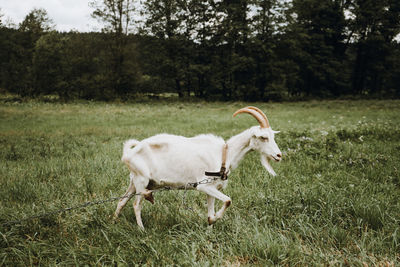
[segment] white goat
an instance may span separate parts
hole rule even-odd
[[[128,167],[130,171],[130,184],[123,198],[119,202],[113,218],[117,218],[122,209],[133,195],[137,195],[133,205],[138,226],[144,229],[141,217],[141,203],[144,198],[153,203],[152,190],[163,187],[182,188],[192,185],[190,189],[196,189],[207,194],[208,214],[208,224],[212,224],[222,217],[226,209],[231,203],[231,199],[218,190],[223,189],[227,186],[226,175],[237,166],[248,151],[255,150],[261,152],[261,163],[271,175],[276,175],[269,162],[273,160],[279,162],[281,158],[281,153],[273,137],[276,132],[272,130],[265,114],[256,107],[247,107],[238,110],[233,114],[234,118],[238,113],[249,113],[257,119],[261,126],[254,126],[231,138],[226,143],[222,138],[210,134],[197,136],[190,138],[166,134],[161,134],[139,141],[132,139],[124,143],[122,160]],[[221,169],[221,179],[211,179],[206,183],[202,183],[210,174],[205,171],[216,171]],[[214,206],[215,198],[225,203],[215,214]]]

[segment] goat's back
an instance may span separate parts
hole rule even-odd
[[[195,181],[203,176],[205,171],[218,171],[221,165],[222,148],[225,141],[221,138],[210,134],[197,136],[189,138],[181,136],[166,134],[160,134],[143,140],[132,149],[122,156],[130,168],[134,168],[136,172],[155,180],[156,182],[162,180],[170,182]]]

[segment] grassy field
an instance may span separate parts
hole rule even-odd
[[[67,104],[30,102],[0,103],[0,265],[123,265],[233,266],[306,265],[396,266],[400,260],[400,101],[325,101],[292,103],[144,103],[140,104],[74,103]],[[121,195],[125,192],[128,181],[128,171],[120,161],[123,140],[130,138],[142,139],[161,132],[192,136],[202,133],[213,133],[226,139],[255,124],[256,120],[245,114],[232,119],[232,112],[248,104],[259,106],[268,116],[273,129],[282,131],[275,138],[284,155],[282,162],[273,166],[278,176],[272,177],[262,168],[257,153],[250,153],[232,174],[226,192],[232,199],[233,203],[223,218],[211,228],[207,225],[206,195],[195,191],[165,191],[155,194],[155,205],[145,202],[142,215],[146,229],[144,233],[137,227],[131,203],[122,211],[120,222],[113,224],[110,218],[116,206],[116,201],[10,225],[4,223],[41,213]]]

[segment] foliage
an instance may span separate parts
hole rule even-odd
[[[110,80],[109,85],[114,93],[118,95],[125,95],[132,89],[137,76],[136,72],[136,68],[129,68],[127,67],[136,63],[127,62],[127,58],[131,54],[127,52],[132,46],[128,44],[128,34],[134,15],[134,0],[96,0],[98,1],[93,1],[89,4],[95,9],[91,16],[103,22],[105,24],[103,30],[107,35],[105,36],[107,41],[108,50],[110,57],[106,59],[110,65],[110,70],[105,74],[107,75],[106,79]]]
[[[50,31],[54,29],[54,23],[49,17],[46,10],[42,8],[34,8],[33,10],[29,12],[29,13],[22,22],[19,26],[19,29],[24,32],[29,32],[33,34],[38,36],[43,33],[46,32]]]
[[[1,265],[158,265],[201,266],[336,265],[395,265],[400,259],[399,213],[400,186],[398,163],[400,159],[399,113],[400,101],[333,101],[272,104],[252,103],[165,103],[155,102],[126,104],[89,102],[76,102],[67,104],[30,101],[21,103],[9,100],[0,104],[0,255]],[[141,232],[136,224],[132,207],[128,205],[123,211],[119,221],[113,224],[110,218],[117,204],[110,203],[27,221],[4,227],[4,222],[86,202],[122,195],[128,183],[128,171],[120,161],[122,142],[129,138],[142,139],[161,132],[192,136],[202,133],[214,133],[226,139],[255,124],[254,119],[247,117],[231,118],[231,113],[247,104],[256,105],[265,111],[274,130],[282,130],[275,138],[284,154],[283,162],[273,165],[279,176],[270,177],[259,162],[259,155],[250,153],[229,178],[229,184],[225,192],[234,200],[224,217],[211,228],[207,226],[205,195],[195,191],[172,191],[155,193],[155,205],[145,202],[142,216],[147,232]]]
[[[90,5],[93,9],[92,15],[104,25],[101,33],[55,32],[53,23],[44,9],[35,9],[30,12],[17,30],[4,26],[0,27],[0,85],[2,89],[24,96],[36,97],[47,94],[54,94],[66,101],[73,98],[110,99],[120,98],[127,99],[144,93],[156,95],[173,93],[182,98],[194,96],[202,99],[262,101],[310,98],[335,98],[352,95],[367,97],[398,97],[400,93],[398,68],[400,45],[398,41],[400,30],[400,1],[386,0],[377,3],[371,0],[293,0],[289,1],[267,0],[242,0],[228,1],[198,0],[182,1],[172,0],[135,2],[131,0],[91,0]]]
[[[3,19],[4,15],[1,10],[1,7],[0,10],[0,27],[3,27]]]

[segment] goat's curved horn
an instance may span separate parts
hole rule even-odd
[[[248,113],[252,115],[252,116],[256,118],[259,123],[262,129],[263,128],[267,128],[269,127],[268,123],[260,113],[253,109],[248,108],[250,107],[247,107],[240,109],[236,111],[233,115],[234,118],[237,114],[244,113]]]
[[[249,106],[246,108],[251,109],[252,109],[256,111],[261,114],[264,119],[265,119],[267,126],[266,128],[269,128],[270,126],[268,119],[264,112],[260,109],[256,107],[252,106]]]

